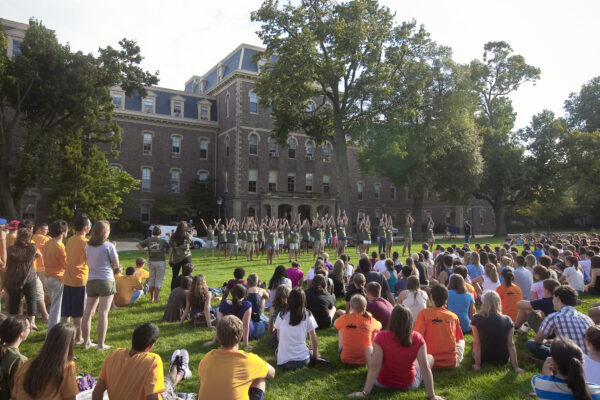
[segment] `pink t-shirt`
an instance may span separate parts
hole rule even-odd
[[[299,286],[299,281],[303,278],[304,274],[302,270],[298,268],[288,268],[286,272],[288,278],[291,280],[293,289],[294,288]]]
[[[389,388],[406,389],[412,385],[416,375],[414,363],[420,348],[425,342],[421,334],[415,331],[412,332],[412,345],[409,347],[403,347],[396,338],[394,332],[385,330],[376,335],[374,342],[382,348],[383,352],[383,357],[382,366],[376,380],[379,384]]]

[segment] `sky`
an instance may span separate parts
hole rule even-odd
[[[524,56],[527,63],[541,68],[541,79],[535,84],[526,84],[511,96],[517,116],[515,128],[527,127],[532,116],[548,108],[558,116],[564,115],[563,104],[571,92],[578,92],[583,84],[600,74],[600,25],[597,20],[600,10],[600,0],[411,0],[380,0],[380,4],[387,6],[396,16],[396,22],[415,20],[429,31],[433,40],[453,49],[455,61],[463,63],[482,57],[484,42],[502,40],[508,42],[516,53]],[[99,47],[118,46],[118,41],[125,37],[137,41],[145,58],[141,66],[150,71],[159,71],[159,86],[182,90],[185,82],[193,75],[203,75],[241,43],[262,45],[255,32],[261,27],[250,21],[250,13],[260,7],[262,0],[222,0],[218,1],[196,0],[146,0],[142,2],[130,0],[1,0],[0,17],[25,23],[32,17],[42,21],[47,27],[54,30],[60,42],[69,43],[72,49],[95,53]]]

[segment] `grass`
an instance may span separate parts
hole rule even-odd
[[[160,329],[160,337],[153,350],[162,357],[166,374],[171,354],[175,349],[186,348],[190,354],[190,365],[193,377],[180,383],[178,389],[183,392],[198,392],[199,382],[197,367],[200,360],[211,349],[202,347],[203,342],[211,339],[214,331],[204,328],[193,328],[189,322],[180,327],[175,323],[162,322],[162,316],[169,292],[168,288],[172,271],[167,267],[164,289],[160,295],[160,304],[150,303],[147,295],[134,305],[110,312],[107,344],[116,347],[130,348],[132,330],[139,324],[148,321],[156,323]],[[323,357],[334,364],[333,368],[319,366],[288,372],[277,371],[276,378],[268,383],[266,399],[333,399],[346,397],[349,393],[362,390],[367,371],[366,367],[349,367],[341,364],[337,356],[337,332],[333,327],[325,331],[318,331],[319,348]],[[536,365],[520,362],[520,366],[527,372],[519,375],[515,374],[509,364],[503,367],[494,367],[484,364],[481,371],[475,372],[472,368],[472,335],[466,335],[465,358],[460,367],[449,371],[434,371],[434,380],[437,394],[449,399],[519,399],[526,393],[531,392],[530,379],[537,372]],[[194,274],[200,273],[206,276],[209,286],[218,287],[231,278],[234,267],[243,266],[247,273],[258,273],[261,280],[268,281],[275,266],[279,264],[289,265],[287,255],[275,259],[273,266],[267,266],[264,257],[252,262],[246,262],[243,256],[237,262],[207,257],[203,250],[193,250]],[[98,376],[103,360],[107,353],[93,349],[87,350],[77,346],[74,353],[78,359],[79,371]],[[417,392],[386,391],[375,388],[369,397],[375,399],[404,399],[427,398],[422,384]],[[37,354],[44,340],[46,324],[39,323],[40,332],[34,333],[21,346],[21,352],[29,358]],[[269,343],[269,334],[252,343],[253,351],[272,365],[276,365],[275,354]],[[122,266],[134,265],[134,260],[141,254],[135,251],[119,252]],[[525,352],[525,343],[528,337],[519,334],[516,338],[518,355]],[[312,256],[302,255],[300,261],[305,272],[311,267]],[[486,238],[481,241],[495,245],[502,242],[501,238]],[[348,250],[354,264],[358,258],[353,247]],[[93,318],[92,339],[96,339],[96,318]],[[585,314],[589,306],[582,305],[577,308]],[[413,243],[413,249],[420,249],[421,243]],[[392,250],[402,252],[401,243]],[[600,298],[586,297],[590,301],[600,301]],[[445,246],[453,241],[442,241]],[[454,243],[461,244],[457,239]]]

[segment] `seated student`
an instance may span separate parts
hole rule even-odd
[[[335,300],[331,294],[326,291],[326,278],[322,275],[315,275],[311,288],[305,291],[306,297],[306,306],[309,311],[311,311],[318,324],[318,329],[323,329],[331,327],[336,310],[335,304]]]
[[[380,273],[371,270],[371,264],[368,259],[361,258],[359,262],[360,271],[355,274],[360,273],[364,275],[366,283],[375,282],[379,283],[382,289],[382,296],[387,298],[392,304],[395,300],[388,286],[384,276]]]
[[[495,365],[504,365],[510,359],[513,368],[516,373],[520,373],[524,371],[519,368],[515,346],[513,341],[514,329],[512,320],[507,316],[502,314],[501,300],[499,296],[496,292],[489,291],[484,295],[485,299],[480,313],[473,316],[471,323],[473,336],[473,349],[474,363],[473,368],[480,371],[482,363],[489,363]]]
[[[366,310],[373,315],[374,318],[381,323],[383,329],[387,329],[389,320],[393,307],[385,298],[381,297],[381,286],[376,282],[370,282],[366,287],[366,297],[367,303]]]
[[[559,337],[552,342],[549,351],[549,355],[544,364],[541,375],[537,375],[533,376],[531,383],[534,390],[539,399],[570,399],[581,400],[600,399],[600,386],[593,384],[587,384],[585,378],[582,365],[584,360],[582,351],[572,340],[563,337]]]
[[[438,283],[442,285],[447,285],[451,276],[453,273],[453,257],[447,253],[446,255],[442,256],[442,261],[441,266],[440,264],[441,269],[437,277]]]
[[[0,324],[0,336],[1,340],[0,349],[0,399],[7,400],[11,399],[11,392],[13,388],[15,375],[17,371],[28,358],[24,356],[19,352],[19,347],[22,342],[26,340],[30,332],[30,323],[28,319],[21,315],[15,315],[13,316],[7,316]]]
[[[163,320],[167,322],[173,322],[180,321],[182,313],[184,312],[186,305],[186,301],[189,288],[193,279],[188,276],[186,276],[179,280],[180,286],[176,288],[170,293],[165,309],[163,316]]]
[[[146,264],[146,260],[142,257],[138,257],[136,260],[135,272],[134,274],[139,280],[142,285],[147,285],[149,278],[149,272],[143,268]]]
[[[274,328],[274,324],[276,321],[280,313],[284,312],[288,307],[288,299],[291,288],[286,285],[280,285],[275,292],[274,297],[271,303],[269,311],[268,332],[271,333],[271,344],[273,348],[277,348],[278,342],[277,333]]]
[[[239,343],[242,339],[244,328],[242,321],[234,315],[228,315],[218,320],[216,336],[221,348],[208,352],[201,360],[198,367],[200,382],[198,399],[246,399],[255,400],[264,399],[266,387],[265,379],[273,379],[275,375],[275,369],[257,355],[239,350]]]
[[[132,337],[132,344],[131,349],[119,348],[114,351],[105,358],[95,387],[92,396],[92,400],[101,400],[106,390],[110,398],[157,400],[161,398],[160,393],[165,392],[165,386],[162,361],[159,355],[150,352],[159,337],[159,330],[157,326],[149,321],[135,328]],[[187,377],[191,377],[191,372],[186,364],[185,368]]]
[[[143,288],[138,278],[134,275],[135,271],[135,267],[127,267],[126,271],[126,275],[118,278],[115,283],[116,288],[116,292],[114,296],[114,303],[116,307],[122,307],[136,302],[143,294]]]
[[[328,277],[328,271],[326,267],[322,266],[319,266],[315,268],[315,275],[321,275],[325,277],[326,283],[326,291],[333,296],[334,294],[334,285],[333,280]]]
[[[366,298],[366,290],[365,288],[366,284],[366,280],[363,274],[358,273],[353,275],[352,280],[345,295],[346,304],[345,305],[345,310],[338,309],[336,312],[336,315],[342,315],[349,312],[350,306],[350,299],[356,294],[360,294]]]
[[[198,273],[192,280],[186,295],[185,303],[185,307],[179,318],[180,324],[181,326],[188,317],[192,319],[194,326],[206,325],[207,327],[212,328],[212,323],[215,318],[211,313],[211,309],[210,305],[212,294],[208,289],[204,276]]]
[[[453,274],[450,279],[448,290],[449,295],[447,305],[448,310],[456,314],[459,318],[461,329],[464,333],[462,334],[471,332],[471,319],[473,316],[473,311],[474,299],[472,295],[468,293],[462,276],[457,274]]]
[[[535,246],[535,250],[533,250],[532,255],[535,256],[536,260],[537,261],[539,262],[541,256],[545,255],[544,251],[543,250],[543,245],[540,243],[536,243]]]
[[[585,336],[586,345],[589,353],[584,354],[584,363],[583,367],[586,379],[586,382],[592,383],[600,385],[600,325],[593,325],[587,328]]]
[[[354,295],[350,301],[350,312],[339,317],[335,323],[335,327],[338,331],[338,351],[342,363],[353,365],[365,365],[371,357],[372,351],[372,340],[375,336],[382,328],[381,323],[372,316],[367,310],[367,301],[362,295]],[[379,285],[372,281],[369,285]],[[367,285],[367,296],[369,289]]]
[[[431,296],[435,307],[423,309],[418,315],[414,330],[423,336],[427,345],[428,354],[432,355],[434,359],[433,369],[444,369],[457,367],[463,359],[464,351],[464,339],[460,324],[459,318],[453,313],[447,310],[446,306],[448,298],[448,291],[446,287],[442,285],[435,285],[431,290]]]
[[[420,284],[419,279],[415,276],[410,276],[407,281],[408,281],[407,289],[400,293],[395,304],[402,304],[407,307],[411,312],[413,317],[413,321],[416,321],[418,315],[421,310],[427,308],[430,304],[429,298],[426,292],[420,288]]]
[[[501,285],[496,266],[492,263],[487,263],[484,268],[484,274],[472,280],[472,283],[476,290],[478,294],[478,296],[482,297],[484,293],[490,290],[495,291],[497,287]]]
[[[315,330],[318,326],[317,322],[311,313],[305,306],[306,302],[305,293],[299,288],[294,288],[290,292],[287,298],[287,308],[280,312],[273,326],[277,333],[278,344],[277,351],[277,365],[286,370],[296,369],[301,367],[308,366],[311,358],[318,358],[318,342]],[[307,334],[310,338],[312,348],[310,351],[306,344],[306,340]]]
[[[192,263],[187,263],[182,266],[182,274],[174,278],[173,281],[174,288],[175,288],[179,287],[183,278],[184,277],[188,277],[191,279],[193,278],[194,266]]]
[[[264,289],[259,286],[258,274],[249,274],[247,281],[247,291],[246,298],[252,305],[252,313],[251,317],[256,329],[255,334],[258,337],[262,336],[268,325],[268,318],[264,313],[266,301],[269,299],[269,293]],[[258,332],[259,329],[263,331],[262,333]]]
[[[514,264],[515,268],[513,272],[514,274],[514,284],[520,288],[523,295],[523,300],[531,300],[531,287],[533,283],[533,274],[529,270],[525,268],[525,257],[521,256],[517,256],[514,260]]]
[[[406,265],[401,268],[401,272],[398,277],[398,279],[394,285],[394,286],[393,290],[396,297],[400,295],[401,292],[407,289],[407,281],[409,277],[413,275],[413,271],[412,267]]]
[[[307,290],[308,288],[309,290],[312,286],[312,281],[314,278],[316,274],[317,268],[320,268],[325,269],[325,267],[323,261],[321,257],[318,257],[313,266],[309,270],[306,275]]]
[[[471,283],[467,282],[468,275],[468,271],[466,267],[462,265],[458,265],[454,267],[454,273],[459,275],[462,276],[465,282],[465,286],[467,290],[467,292],[473,296],[474,300],[477,300],[478,297],[476,291],[474,287]],[[477,313],[476,312],[476,308],[474,303],[473,305],[473,314]]]
[[[372,357],[368,364],[368,373],[362,392],[356,392],[349,395],[349,397],[368,397],[374,385],[386,389],[402,389],[415,390],[419,388],[421,381],[423,381],[429,400],[443,400],[443,398],[435,395],[433,376],[431,370],[433,359],[427,352],[427,345],[421,334],[411,329],[413,324],[411,311],[401,305],[396,305],[391,314],[389,329],[379,333],[374,340]]]
[[[588,293],[596,296],[600,295],[600,256],[593,255],[590,259],[590,283],[585,286],[584,290]]]
[[[549,279],[543,281],[543,298],[531,301],[523,300],[516,303],[519,310],[515,324],[515,328],[521,333],[526,333],[532,328],[536,334],[541,323],[545,317],[555,312],[553,302],[553,294],[556,288],[561,286],[557,280]]]
[[[534,282],[531,287],[531,299],[534,300],[540,299],[544,297],[543,290],[543,281],[548,280],[546,279],[551,279],[551,275],[549,271],[546,267],[540,265],[536,265],[533,270],[533,280]]]
[[[237,267],[236,269],[235,267],[233,274],[235,279],[232,279],[228,281],[225,285],[225,289],[223,293],[223,299],[227,298],[229,293],[233,288],[235,286],[239,284],[240,284],[246,287],[247,283],[245,279],[243,279],[245,275],[245,270],[241,267]]]
[[[581,267],[579,266],[577,258],[573,256],[565,256],[565,268],[559,281],[562,283],[567,283],[571,287],[576,290],[579,296],[582,296],[584,292],[584,282],[583,271]]]
[[[540,327],[534,339],[527,342],[527,347],[533,354],[535,358],[542,360],[546,359],[550,354],[550,348],[544,344],[544,339],[553,334],[559,337],[565,337],[572,340],[587,354],[587,350],[584,338],[585,332],[588,327],[594,324],[592,320],[587,316],[574,309],[577,302],[577,292],[570,287],[564,285],[557,288],[554,292],[553,303],[555,312],[545,318]]]
[[[298,287],[302,287],[303,282],[304,278],[304,274],[302,270],[301,271],[301,266],[299,262],[295,261],[296,262],[292,262],[291,267],[286,270],[286,275],[291,281],[292,286],[293,288]]]
[[[520,288],[513,283],[514,279],[514,272],[509,268],[505,268],[502,272],[503,279],[504,281],[496,290],[500,297],[502,302],[502,309],[504,314],[509,316],[514,323],[516,321],[519,309],[518,310],[517,302],[523,299],[523,295]]]
[[[60,323],[53,326],[48,333],[40,351],[37,356],[28,360],[18,369],[14,378],[14,385],[10,395],[16,400],[32,400],[37,399],[52,400],[75,399],[79,391],[76,379],[77,369],[74,359],[73,350],[76,332],[75,327],[69,323]]]

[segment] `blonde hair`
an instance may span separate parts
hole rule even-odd
[[[506,266],[510,266],[514,263],[513,262],[512,256],[507,255],[502,257],[501,256],[501,261],[502,265]]]
[[[498,278],[498,272],[495,265],[491,263],[489,263],[485,265],[485,274],[493,281],[491,282],[497,283],[499,279]]]
[[[479,253],[475,252],[472,252],[470,256],[470,258],[469,263],[474,265],[479,266],[481,263]]]
[[[525,258],[525,265],[533,269],[533,267],[537,264],[537,260],[535,256],[532,254],[528,254]]]
[[[365,317],[370,318],[373,316],[368,312],[366,310],[367,302],[364,296],[360,295],[361,294],[356,294],[351,297],[350,302],[350,306],[351,308],[355,313],[363,315]]]
[[[110,233],[110,225],[108,221],[104,220],[100,220],[95,223],[92,228],[90,234],[90,238],[87,244],[93,247],[97,247],[103,244],[107,240]]]
[[[258,275],[254,273],[252,274],[250,274],[247,278],[247,287],[254,287],[258,285]]]
[[[485,317],[489,317],[491,315],[498,315],[502,313],[502,308],[500,296],[494,291],[490,291],[485,292],[483,296],[482,307],[480,313],[482,315]]]

